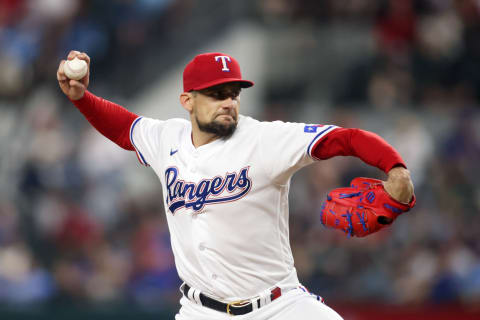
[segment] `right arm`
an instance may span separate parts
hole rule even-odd
[[[62,91],[87,119],[93,127],[106,137],[124,149],[133,151],[135,149],[131,142],[129,137],[131,125],[138,116],[119,105],[96,96],[91,93],[87,90],[89,79],[90,70],[88,70],[87,75],[78,81],[67,78],[63,70],[65,60],[62,60],[57,71],[57,80]],[[68,60],[72,60],[76,57],[86,61],[90,68],[90,59],[87,54],[76,51],[71,51],[68,56]]]
[[[317,158],[323,160],[336,156],[354,156],[359,158],[366,163],[376,167],[387,173],[388,178],[384,183],[384,187],[388,194],[398,201],[404,203],[409,203],[413,201],[414,189],[409,173],[403,160],[399,153],[389,144],[382,138],[374,133],[360,129],[350,128],[337,128],[314,145],[312,149],[312,154]]]

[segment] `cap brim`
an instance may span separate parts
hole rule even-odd
[[[190,90],[201,90],[214,86],[221,84],[235,82],[240,83],[241,88],[248,88],[253,86],[254,82],[247,80],[232,78],[226,78],[222,79],[217,79],[217,80],[205,83],[200,86],[195,87]]]

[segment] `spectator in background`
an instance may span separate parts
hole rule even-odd
[[[370,248],[361,251],[363,256],[354,255],[359,243],[343,241],[317,225],[318,195],[365,171],[354,174],[345,169],[349,165],[325,163],[324,167],[315,167],[294,179],[291,190],[294,220],[290,235],[299,271],[310,287],[323,287],[329,297],[357,301],[370,296],[380,303],[414,300],[420,303],[459,300],[473,307],[480,301],[480,243],[478,237],[480,226],[480,190],[478,186],[480,71],[480,27],[479,2],[474,0],[450,1],[407,1],[269,0],[252,3],[251,7],[264,6],[264,11],[253,11],[249,21],[262,22],[278,32],[277,41],[293,40],[272,50],[274,55],[289,54],[283,65],[265,64],[282,73],[281,82],[303,76],[302,86],[293,93],[273,83],[275,95],[265,97],[264,103],[272,106],[263,118],[289,118],[287,111],[301,117],[308,117],[299,111],[306,110],[311,115],[341,113],[343,105],[352,115],[351,126],[380,128],[391,143],[401,150],[417,149],[411,158],[403,151],[417,181],[423,176],[422,199],[415,214],[400,218],[389,242],[380,237],[361,244]],[[120,57],[128,67],[139,67],[143,59],[139,47],[172,64],[184,56],[181,50],[165,59],[165,49],[170,48],[179,25],[189,26],[195,1],[110,1],[0,0],[0,143],[3,147],[0,158],[0,190],[0,302],[41,302],[53,298],[66,301],[115,302],[127,299],[149,307],[169,294],[175,278],[169,278],[168,240],[161,222],[129,202],[148,202],[152,195],[126,199],[120,191],[127,178],[117,170],[127,161],[107,144],[91,140],[91,135],[57,101],[54,90],[43,86],[63,52],[73,41],[95,52],[97,61],[110,58],[94,66],[96,74],[111,75],[119,85],[107,87],[99,77],[94,85],[124,97],[123,83],[130,71],[121,67],[115,70],[107,62]],[[102,232],[98,245],[75,259],[58,251],[54,238],[72,210],[64,201],[73,195],[89,223]],[[353,67],[344,72],[333,62],[332,49],[339,45],[324,34],[343,35],[354,58]],[[402,114],[406,108],[414,111],[416,120],[389,122],[381,113]],[[71,141],[77,136],[95,146],[87,161],[81,157],[83,145],[72,147]],[[375,43],[367,52],[361,52],[353,40],[362,33],[361,41]],[[140,243],[150,247],[153,258],[140,257],[135,249]],[[331,102],[326,94],[331,90],[343,91],[344,100]],[[377,242],[388,248],[381,259],[373,258]],[[359,264],[378,273],[376,278],[355,270]],[[364,122],[365,114],[378,114],[374,124]],[[313,68],[318,63],[333,66],[331,72]],[[314,81],[326,73],[327,84]],[[211,21],[198,14],[203,26]],[[110,55],[115,50],[124,52],[121,57]],[[60,116],[68,122],[65,126],[57,122]],[[212,1],[200,1],[198,6],[207,6]],[[325,275],[331,275],[336,282],[327,281]],[[401,135],[406,144],[397,144]],[[361,279],[372,281],[367,287]]]

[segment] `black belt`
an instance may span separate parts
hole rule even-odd
[[[246,300],[236,301],[228,303],[221,302],[200,293],[199,298],[203,306],[207,307],[214,310],[226,313],[230,315],[243,315],[253,311],[253,306],[251,300]],[[275,287],[275,288],[271,290],[270,298],[272,302],[273,301],[281,296],[281,290],[279,287]],[[182,290],[183,294],[188,298],[188,293],[191,288],[186,284],[184,284]],[[261,308],[260,302],[260,298],[252,302],[257,304],[257,308]]]

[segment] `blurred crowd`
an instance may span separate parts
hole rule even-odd
[[[356,176],[386,177],[377,170],[359,163],[357,159],[338,159],[325,161],[308,169],[294,181],[291,198],[294,254],[301,278],[328,298],[352,300],[379,301],[403,304],[444,303],[462,303],[478,307],[480,300],[480,242],[477,237],[480,226],[480,189],[476,182],[480,176],[478,165],[480,156],[480,2],[471,0],[308,1],[272,1],[263,1],[263,23],[271,35],[268,47],[273,48],[267,60],[273,63],[266,76],[270,80],[265,99],[265,118],[289,120],[316,119],[321,115],[328,121],[347,127],[359,127],[379,133],[401,152],[412,174],[418,199],[415,209],[399,218],[391,229],[365,239],[349,239],[318,226],[316,213],[323,195],[333,186],[346,185]],[[292,41],[283,42],[282,35]]]
[[[158,199],[158,189],[142,197],[133,197],[122,190],[122,167],[128,157],[115,146],[110,146],[86,129],[85,125],[59,95],[55,84],[57,64],[72,49],[86,51],[96,62],[95,69],[101,80],[103,69],[110,72],[102,79],[114,87],[116,83],[109,80],[123,77],[132,63],[125,64],[125,58],[150,39],[161,37],[163,24],[176,17],[178,7],[187,1],[126,1],[0,0],[0,98],[2,159],[1,163],[0,236],[0,301],[17,304],[43,302],[66,303],[128,301],[160,307],[176,302],[177,289],[180,282],[175,271],[162,206]],[[102,158],[95,162],[95,152]],[[93,158],[83,157],[89,153]]]
[[[52,70],[56,70],[59,59],[63,58],[72,49],[88,52],[95,64],[95,72],[99,78],[111,84],[110,92],[115,93],[125,89],[126,85],[137,88],[135,74],[132,70],[142,70],[145,66],[140,62],[147,59],[149,53],[148,49],[156,44],[164,47],[169,45],[169,33],[183,23],[184,14],[192,11],[192,0],[68,0],[0,0],[0,67],[3,72],[0,75],[0,97],[20,98],[35,88],[39,82],[51,82]],[[128,76],[130,81],[125,81]]]
[[[480,305],[480,193],[478,164],[480,160],[480,2],[473,0],[323,0],[266,0],[249,1],[252,10],[243,14],[269,33],[267,57],[263,119],[322,122],[326,121],[347,127],[358,127],[379,133],[399,150],[411,170],[418,199],[415,209],[399,218],[392,227],[364,239],[353,239],[332,230],[325,230],[317,220],[320,203],[328,190],[348,183],[355,176],[385,177],[381,172],[349,157],[319,162],[294,176],[291,192],[291,242],[300,278],[307,287],[333,301],[373,301],[398,304],[461,303],[472,307]],[[127,171],[135,157],[107,141],[92,129],[56,88],[55,73],[58,62],[72,48],[81,49],[96,59],[97,87],[118,94],[118,89],[110,88],[116,76],[128,74],[129,61],[160,37],[168,39],[172,26],[194,8],[193,1],[122,1],[0,0],[0,183],[0,302],[21,305],[28,303],[104,303],[127,301],[150,307],[168,307],[177,304],[179,280],[176,274],[159,186],[146,192],[132,192],[124,186],[132,174]],[[112,85],[129,86],[123,78]],[[334,34],[337,42],[329,42]]]
[[[271,60],[276,67],[271,69],[270,78],[275,85],[269,92],[269,97],[284,99],[290,95],[295,98],[307,98],[317,92],[328,96],[336,105],[348,108],[362,101],[376,108],[383,109],[412,105],[433,106],[448,106],[478,103],[480,96],[480,68],[478,64],[480,53],[480,22],[478,1],[468,0],[379,0],[312,1],[263,0],[264,24],[279,37],[270,38]],[[327,92],[318,89],[323,85]]]

